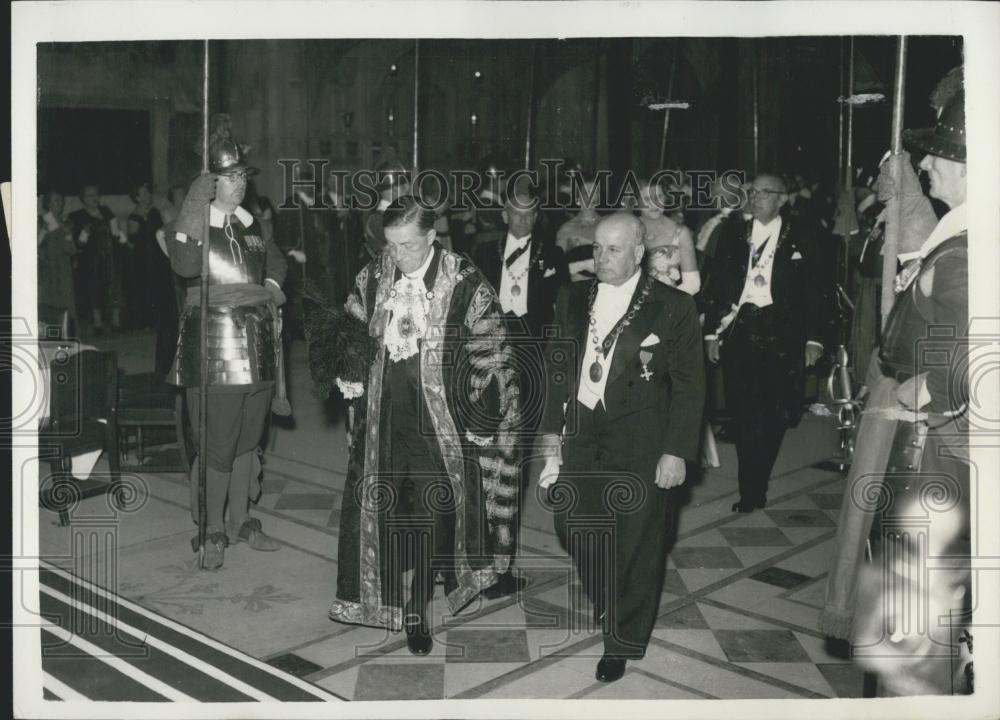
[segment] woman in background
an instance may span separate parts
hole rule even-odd
[[[102,204],[98,186],[89,183],[81,189],[80,196],[82,207],[71,214],[68,219],[78,251],[76,284],[83,307],[90,311],[92,328],[95,334],[105,334],[104,318],[109,318],[112,332],[118,332],[121,327],[121,316],[122,296],[120,259],[115,251],[115,245],[127,245],[127,237],[118,227],[117,220],[110,209]]]
[[[666,200],[661,186],[643,180],[640,186],[639,216],[646,230],[645,245],[647,270],[659,281],[693,295],[699,291],[701,284],[692,234],[690,230],[673,217],[666,215]],[[710,423],[706,421],[704,425],[702,456],[703,465],[709,467],[720,467],[716,444]]]
[[[63,216],[64,198],[59,192],[50,191],[43,196],[42,207],[43,211],[38,224],[38,254],[37,258],[38,274],[38,309],[39,321],[47,326],[59,326],[61,338],[67,338],[76,320],[76,307],[73,274],[73,262],[77,252],[70,227]],[[39,332],[40,337],[48,337],[48,332]]]
[[[658,185],[644,180],[640,186],[639,216],[646,230],[646,256],[648,269],[658,280],[693,295],[697,293],[701,286],[691,230],[666,214],[667,207],[663,189]]]
[[[162,267],[169,265],[157,243],[157,232],[164,224],[159,211],[152,203],[152,194],[148,183],[141,183],[132,189],[129,195],[135,205],[127,220],[127,229],[131,251],[132,272],[126,274],[127,294],[131,305],[129,309],[133,324],[143,329],[156,325],[156,296],[158,285],[162,285]]]

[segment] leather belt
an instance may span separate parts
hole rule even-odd
[[[906,422],[898,423],[889,456],[887,469],[888,473],[907,472],[916,472],[920,469],[928,428],[927,422],[922,421],[912,423]]]

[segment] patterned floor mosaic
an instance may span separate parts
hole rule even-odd
[[[42,549],[50,561],[87,577],[89,568],[113,580],[117,592],[348,700],[472,698],[780,698],[861,697],[863,676],[849,661],[829,652],[816,625],[844,482],[831,459],[837,440],[830,419],[809,416],[787,436],[764,510],[741,516],[728,511],[737,494],[733,445],[719,443],[723,466],[691,480],[683,495],[676,543],[670,553],[657,624],[645,659],[629,663],[624,679],[608,686],[594,681],[594,668],[602,650],[601,635],[589,622],[591,612],[552,530],[551,516],[529,497],[517,570],[530,581],[522,595],[491,601],[478,599],[458,617],[445,614],[440,587],[435,604],[435,648],[427,658],[409,655],[403,634],[333,623],[324,614],[335,588],[338,533],[346,447],[339,407],[314,400],[302,383],[292,387],[295,427],[276,428],[272,434],[263,493],[256,512],[267,530],[285,545],[278,553],[251,553],[245,545],[229,549],[223,570],[193,575],[188,542],[192,530],[183,475],[141,475],[149,496],[141,509],[116,521],[118,552],[113,576],[98,561],[73,551],[74,529],[57,527],[54,514],[41,511]],[[301,351],[292,354],[293,378],[305,370]],[[100,498],[81,504],[79,514],[99,512]]]

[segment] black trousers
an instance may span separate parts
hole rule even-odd
[[[453,493],[447,475],[431,452],[426,441],[417,432],[407,433],[401,429],[391,435],[391,472],[387,480],[390,505],[384,520],[384,539],[388,549],[386,575],[388,582],[389,605],[403,606],[403,572],[413,569],[409,596],[404,613],[423,614],[434,593],[436,572],[448,573],[451,569],[453,552],[450,541],[453,536]]]
[[[578,404],[579,432],[567,442],[560,479],[549,489],[550,500],[555,507],[556,532],[564,548],[572,558],[584,591],[593,603],[606,612],[603,623],[604,647],[607,654],[630,658],[643,658],[656,618],[665,573],[669,493],[654,484],[658,452],[638,452],[626,442],[608,420],[601,404],[592,411]]]
[[[722,348],[722,360],[727,403],[732,403],[738,463],[738,482],[741,502],[761,506],[765,503],[769,479],[779,452],[788,421],[789,398],[794,384],[791,352],[780,331],[781,320],[771,307],[761,309],[751,306],[742,308],[731,334]]]

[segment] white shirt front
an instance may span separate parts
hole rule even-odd
[[[422,266],[412,273],[403,273],[399,279],[395,281],[392,291],[384,306],[390,313],[383,339],[383,343],[389,352],[390,360],[394,362],[413,356],[419,351],[419,341],[426,334],[429,303],[424,277],[430,266],[434,253],[433,248]]]
[[[605,390],[612,361],[617,343],[617,336],[605,356],[597,350],[605,338],[627,312],[642,273],[638,270],[619,287],[606,283],[599,283],[593,309],[594,325],[589,324],[577,398],[586,407],[593,410],[599,402],[603,403]],[[590,376],[590,367],[596,360],[602,367],[601,378],[595,383]],[[596,335],[597,343],[593,342]]]
[[[527,313],[528,271],[528,265],[532,251],[530,234],[522,238],[515,238],[508,233],[505,243],[505,248],[501,265],[501,278],[498,290],[499,301],[504,312],[511,312],[519,318]],[[506,261],[515,251],[522,247],[526,248],[510,266],[506,268]],[[516,282],[519,288],[519,292],[516,296],[512,293],[512,289],[515,284],[514,278],[518,278]]]
[[[770,290],[773,270],[773,260],[782,225],[782,220],[780,214],[766,225],[754,219],[752,226],[747,275],[744,287],[738,305],[749,302],[761,308],[773,305],[773,298]],[[753,267],[753,255],[761,250],[757,266]],[[762,276],[765,282],[760,286],[754,282],[758,276]]]

